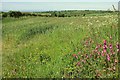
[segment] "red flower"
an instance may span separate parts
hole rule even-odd
[[[98,55],[100,55],[100,52],[98,52]]]

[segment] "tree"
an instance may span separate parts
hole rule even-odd
[[[59,17],[65,17],[65,15],[61,13],[60,12]]]
[[[20,18],[18,17],[22,16],[22,13],[19,11],[9,11],[8,13],[10,17]]]
[[[84,12],[83,16],[87,15],[85,14]]]
[[[2,17],[7,17],[8,15],[6,12],[2,12]]]

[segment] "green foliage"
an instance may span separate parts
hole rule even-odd
[[[24,16],[32,16],[47,17],[74,17],[89,16],[94,15],[94,16],[99,15],[103,14],[102,15],[106,14],[110,14],[114,13],[117,14],[117,12],[109,11],[102,11],[88,10],[67,10],[65,11],[52,11],[38,12],[25,12],[15,11],[3,12],[3,16],[6,17],[8,16],[18,18]]]
[[[18,17],[22,16],[22,13],[19,11],[9,11],[8,13],[10,17],[20,18]]]
[[[2,16],[3,18],[8,16],[8,14],[4,12],[2,12]]]

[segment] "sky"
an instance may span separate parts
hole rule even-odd
[[[3,2],[118,2],[120,0],[0,0]]]
[[[2,8],[2,11],[7,11],[11,10],[20,11],[46,11],[61,10],[109,10],[107,9],[113,10],[112,5],[115,5],[115,8],[118,9],[118,4],[119,0],[28,0],[30,1],[26,0],[2,0],[2,3],[1,2],[0,4],[2,4],[1,8]]]

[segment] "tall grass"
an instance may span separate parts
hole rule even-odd
[[[21,18],[19,19],[15,19],[15,21],[9,21],[13,19],[14,18],[7,18],[3,20],[3,64],[2,62],[3,68],[3,77],[39,77],[45,78],[46,77],[50,78],[73,77],[82,77],[86,78],[99,77],[116,77],[118,76],[118,72],[117,67],[118,69],[117,60],[118,62],[117,54],[117,50],[116,45],[118,41],[117,22],[117,15],[111,15],[113,14],[109,15],[97,16],[75,17],[66,17],[62,18],[48,17],[26,17],[25,19]],[[114,53],[115,54],[111,55],[110,48],[108,48],[107,48],[108,58],[110,54],[110,61],[105,61],[108,59],[104,56],[97,55],[102,53],[103,48],[99,47],[97,52],[95,52],[97,46],[104,46],[103,40],[107,40],[107,47],[111,44]],[[113,64],[115,68],[113,70]],[[88,56],[87,58],[85,57]],[[114,62],[115,59],[115,64]]]

